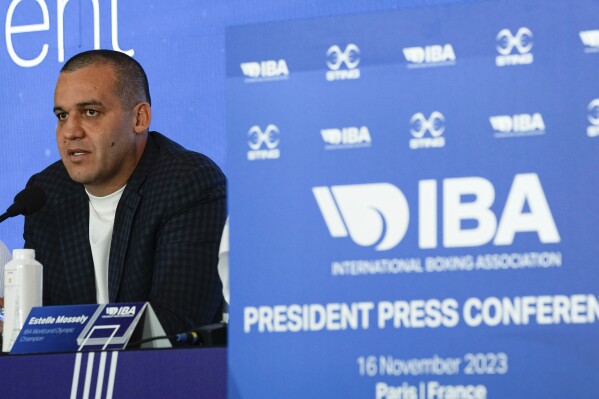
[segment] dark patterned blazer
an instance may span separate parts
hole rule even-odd
[[[222,300],[221,284],[217,274],[218,248],[226,216],[226,180],[220,169],[208,157],[189,151],[157,132],[149,132],[144,154],[128,182],[117,207],[111,244],[109,263],[109,302],[150,301],[168,335],[216,321]],[[43,287],[43,305],[87,304],[96,302],[94,265],[89,240],[89,199],[82,185],[71,180],[62,162],[58,161],[30,179],[28,185],[41,187],[49,197],[46,204],[39,212],[25,218],[24,236],[25,247],[36,249],[36,259],[44,266]]]

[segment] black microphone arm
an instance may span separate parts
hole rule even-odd
[[[15,196],[14,202],[7,210],[4,214],[0,215],[0,223],[9,218],[19,215],[30,215],[38,211],[45,205],[47,197],[44,191],[38,187],[30,186],[24,189]]]
[[[227,347],[227,323],[214,323],[197,328],[186,332],[170,335],[151,337],[128,343],[127,345],[127,349],[137,349],[143,344],[157,340],[168,339],[174,344],[191,346],[214,347]]]

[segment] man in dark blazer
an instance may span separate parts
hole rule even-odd
[[[39,212],[25,218],[25,246],[36,250],[36,257],[44,267],[43,305],[53,305],[149,301],[168,335],[217,321],[222,297],[217,268],[219,243],[226,216],[226,180],[220,169],[207,157],[187,150],[159,133],[150,131],[151,103],[146,75],[141,66],[128,55],[108,50],[93,50],[76,55],[63,66],[56,86],[54,111],[58,119],[56,133],[61,159],[30,179],[28,185],[41,187],[48,196],[47,204]],[[96,214],[96,204],[111,198],[114,206]],[[108,235],[102,245],[102,233]]]

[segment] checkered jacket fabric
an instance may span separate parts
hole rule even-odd
[[[111,303],[149,301],[168,334],[180,332],[212,322],[217,319],[222,298],[221,285],[217,272],[219,244],[226,216],[226,179],[220,169],[204,155],[189,151],[157,132],[150,132],[145,151],[136,169],[130,178],[116,210],[109,262],[109,297]],[[36,214],[26,217],[24,230],[25,246],[36,250],[36,258],[44,267],[43,299],[45,305],[87,304],[96,302],[94,266],[89,240],[89,200],[82,185],[70,180],[62,162],[58,161],[30,179],[28,185],[41,187],[48,196],[47,204]]]

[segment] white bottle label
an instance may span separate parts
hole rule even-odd
[[[5,304],[4,327],[2,351],[9,352],[17,338],[27,318],[32,307],[38,306],[42,306],[42,266],[33,260],[28,261],[24,261],[20,264],[16,262],[7,264],[5,271]]]

